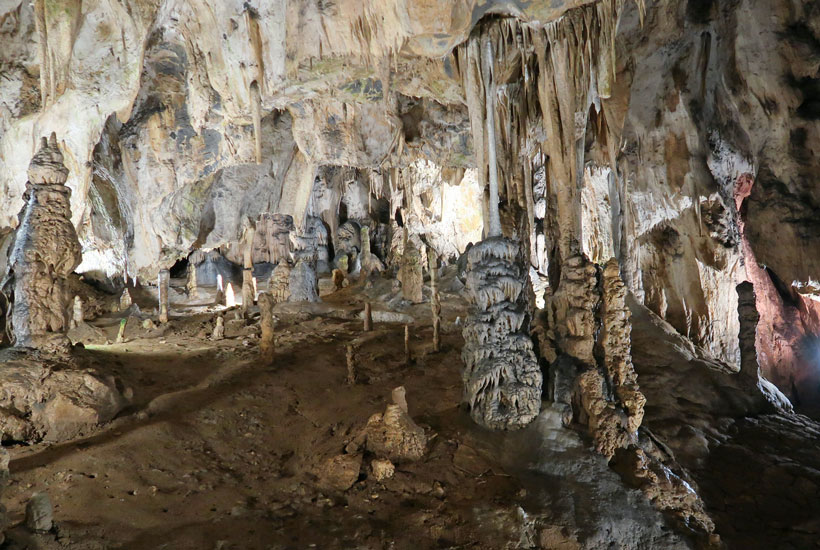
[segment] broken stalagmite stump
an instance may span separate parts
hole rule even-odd
[[[395,463],[418,460],[423,457],[427,449],[427,437],[423,429],[415,423],[406,411],[407,407],[403,392],[393,391],[394,404],[388,405],[383,414],[375,414],[368,421],[366,428],[366,449],[381,458],[386,458]],[[397,395],[401,397],[400,402],[395,402]]]
[[[273,311],[274,301],[271,295],[267,293],[261,293],[258,300],[260,311],[260,326],[261,330],[260,341],[260,357],[263,361],[270,362],[273,360],[275,350],[274,331],[275,326],[274,323]]]
[[[217,317],[215,326],[213,332],[212,336],[212,340],[222,340],[224,337],[224,319],[222,315]]]
[[[53,132],[48,142],[44,137],[28,168],[28,180],[23,198],[25,204],[18,217],[19,222],[10,251],[7,272],[2,285],[11,302],[10,323],[15,345],[19,346],[67,350],[71,345],[65,334],[69,327],[67,285],[67,278],[81,262],[81,247],[71,218],[70,201],[71,190],[65,184],[69,172],[63,164],[63,156],[57,145],[56,136]]]

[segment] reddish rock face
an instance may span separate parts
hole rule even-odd
[[[759,264],[745,231],[747,211],[744,207],[744,201],[752,192],[754,181],[752,174],[743,174],[737,181],[735,189],[735,201],[740,215],[738,220],[747,280],[753,283],[756,295],[756,306],[760,316],[756,340],[757,353],[762,375],[777,386],[792,402],[797,411],[812,415],[820,414],[820,303],[797,292],[789,281],[781,281],[775,272]]]

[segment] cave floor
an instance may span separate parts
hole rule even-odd
[[[466,314],[465,302],[443,279],[443,350],[432,352],[429,304],[398,305],[387,281],[378,281],[374,288],[351,287],[325,297],[320,305],[277,305],[277,355],[271,364],[260,362],[257,350],[258,315],[254,307],[249,321],[234,321],[232,311],[225,311],[226,338],[216,342],[209,338],[214,323],[213,290],[197,303],[174,303],[172,322],[151,331],[131,324],[124,343],[114,344],[120,316],[111,314],[95,320],[89,333],[100,341],[77,351],[80,362],[117,377],[133,392],[131,405],[112,422],[70,442],[11,446],[11,483],[2,496],[13,526],[7,533],[8,549],[249,549],[590,548],[683,548],[692,546],[637,490],[627,488],[602,457],[590,451],[590,442],[581,431],[562,428],[559,413],[546,406],[537,420],[519,432],[491,433],[477,427],[461,407],[461,331],[457,320]],[[820,479],[817,425],[801,417],[805,430],[784,419],[742,419],[695,476],[728,548],[767,548],[774,539],[792,549],[816,539],[816,497]],[[344,450],[373,414],[383,412],[394,387],[405,385],[410,414],[431,438],[426,456],[421,461],[397,464],[394,477],[379,483],[369,471],[371,455],[365,454],[359,479],[348,491],[323,490],[316,476],[323,462]],[[397,309],[416,318],[411,327],[412,362],[404,363],[404,324],[376,322],[372,332],[364,333],[358,315],[366,298],[377,311]],[[56,528],[52,534],[34,535],[21,526],[27,500],[43,490],[52,498]],[[346,346],[356,346],[357,384],[347,385]],[[748,481],[757,468],[783,474],[762,486]],[[154,307],[150,293],[133,293],[143,311]],[[771,507],[795,512],[772,523],[766,514]],[[804,445],[796,460],[779,458]]]
[[[87,346],[84,352],[92,363],[120,377],[134,391],[133,405],[112,423],[80,439],[53,445],[44,443],[11,448],[11,485],[3,495],[13,523],[22,522],[26,501],[34,492],[45,491],[52,497],[57,535],[27,535],[20,526],[11,531],[12,546],[39,548],[205,549],[296,548],[497,548],[517,532],[516,495],[521,493],[521,484],[462,442],[461,432],[470,425],[457,407],[460,400],[460,330],[446,330],[441,353],[431,353],[429,322],[412,329],[413,364],[404,364],[404,325],[377,323],[373,332],[363,333],[359,320],[280,312],[277,327],[277,355],[272,365],[258,361],[253,327],[218,342],[202,337],[201,328],[212,325],[212,312],[173,319],[163,334],[131,339],[121,344]],[[381,483],[366,475],[370,457],[365,458],[360,481],[343,494],[317,489],[315,471],[323,460],[340,452],[373,414],[384,410],[394,386],[405,385],[411,414],[433,437],[424,461],[397,465],[396,476]],[[358,383],[346,385],[345,346],[357,344]],[[357,306],[352,294],[342,291],[330,301],[342,312]],[[108,318],[95,323],[114,341],[117,327]],[[492,526],[477,520],[483,515],[492,518]]]

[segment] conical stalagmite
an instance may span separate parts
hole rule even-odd
[[[6,295],[11,297],[10,325],[16,346],[67,349],[69,343],[64,334],[69,329],[67,278],[81,262],[81,247],[71,219],[70,201],[71,189],[64,185],[69,175],[53,132],[49,140],[42,138],[39,150],[30,162],[24,199],[25,204],[18,217],[19,222],[10,251],[7,270],[3,285]]]

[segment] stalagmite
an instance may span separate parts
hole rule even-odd
[[[273,271],[268,283],[268,289],[271,296],[275,303],[287,301],[290,296],[290,276],[292,268],[286,260],[281,260]]]
[[[127,323],[128,318],[124,318],[120,320],[118,332],[116,339],[117,344],[118,343],[122,343],[124,340],[124,335]]]
[[[193,263],[189,262],[187,269],[187,275],[186,288],[189,299],[195,299],[199,297],[198,293],[197,274],[197,268]]]
[[[407,240],[401,259],[401,267],[400,278],[402,286],[402,295],[404,299],[414,303],[421,303],[423,300],[423,276],[421,256],[419,251],[410,239]]]
[[[260,320],[260,326],[261,330],[260,339],[260,359],[266,362],[272,362],[274,357],[275,350],[274,333],[275,324],[273,313],[274,300],[270,294],[262,292],[259,296]]]
[[[19,215],[13,244],[10,249],[7,271],[2,286],[11,303],[10,322],[15,345],[19,346],[67,350],[70,343],[64,334],[69,324],[68,311],[67,278],[81,262],[81,247],[71,219],[70,202],[71,189],[66,186],[68,171],[63,162],[63,156],[57,145],[56,136],[53,132],[48,140],[42,139],[40,149],[33,158],[28,168],[28,180],[24,197],[25,204]]]
[[[126,287],[123,291],[120,297],[119,304],[119,310],[124,311],[131,307],[133,302],[129,291]]]
[[[159,302],[159,319],[160,323],[167,323],[169,320],[169,287],[170,273],[166,268],[159,271],[158,280]]]
[[[465,368],[462,374],[465,388],[465,399],[475,422],[492,429],[516,429],[528,425],[538,414],[541,407],[542,376],[526,324],[526,300],[523,292],[524,268],[529,266],[522,257],[520,244],[503,237],[491,237],[472,247],[467,254],[467,296],[471,304],[471,310],[463,330],[465,343],[462,353]]]
[[[224,305],[228,308],[232,308],[236,306],[235,294],[231,283],[229,282],[226,287],[224,295],[224,301],[225,299]]]
[[[289,302],[318,302],[319,300],[317,277],[315,271],[309,262],[304,259],[300,259],[291,271],[289,277],[289,290],[290,294],[288,298]]]
[[[376,272],[380,272],[384,270],[384,266],[379,258],[371,252],[370,228],[367,226],[362,226],[360,231],[361,237],[361,251],[360,255],[361,269],[361,276],[366,277],[371,273]]]
[[[83,303],[80,296],[75,296],[73,301],[72,318],[70,325],[70,328],[74,328],[80,325],[84,322]]]
[[[225,297],[225,293],[223,283],[223,278],[221,274],[217,274],[217,286],[216,290],[214,303],[217,305],[224,305]]]
[[[433,329],[433,349],[436,353],[440,351],[441,303],[437,283],[437,258],[435,253],[431,247],[428,251],[428,263],[430,275],[431,291],[431,306]]]
[[[212,336],[212,340],[216,341],[224,339],[224,319],[222,315],[219,315],[216,320],[216,323],[213,332]]]
[[[371,306],[370,302],[366,302],[364,310],[364,325],[363,329],[366,333],[372,331],[373,327],[373,322],[372,315]]]
[[[352,345],[346,345],[346,363],[347,373],[346,380],[348,385],[354,385],[356,381],[355,351],[355,347]]]
[[[242,297],[242,304],[241,309],[244,315],[253,305],[254,301],[253,269],[252,247],[256,228],[248,227],[245,232],[243,240],[243,266]]]

